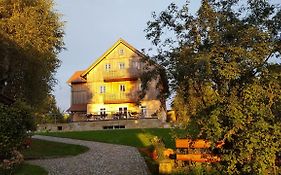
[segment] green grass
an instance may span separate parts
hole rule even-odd
[[[151,145],[150,139],[154,137],[155,136],[162,138],[167,148],[175,148],[175,142],[173,138],[172,140],[171,129],[161,128],[152,128],[150,129],[134,129],[114,130],[92,131],[82,131],[64,132],[60,132],[38,133],[42,135],[70,138],[84,140],[101,142],[117,144],[126,145],[137,147],[146,147]],[[182,131],[176,131],[180,133]]]
[[[27,159],[52,158],[56,157],[71,156],[77,155],[85,152],[90,149],[84,146],[68,144],[56,142],[47,141],[36,139],[32,139],[32,143],[31,147],[23,151],[24,158]]]
[[[39,166],[27,164],[25,164],[27,163],[23,164],[17,168],[13,174],[14,175],[48,175],[48,172],[46,170]]]

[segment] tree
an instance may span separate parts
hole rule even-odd
[[[276,164],[276,154],[281,151],[281,117],[280,113],[281,89],[281,66],[276,60],[280,59],[281,47],[281,11],[278,6],[263,0],[250,0],[246,1],[232,0],[228,1],[222,0],[203,0],[197,14],[193,15],[189,13],[188,2],[180,9],[174,3],[159,15],[153,14],[153,20],[148,22],[147,37],[156,46],[158,53],[154,58],[158,63],[165,67],[168,74],[171,90],[177,94],[174,100],[174,108],[179,110],[178,114],[182,122],[188,127],[198,128],[199,132],[186,133],[189,137],[204,138],[213,142],[224,141],[225,145],[222,151],[222,161],[218,167],[224,174],[277,174],[279,170]]]
[[[0,3],[0,92],[16,100],[16,103],[11,106],[0,105],[0,170],[0,174],[6,173],[22,160],[22,156],[19,152],[27,136],[27,130],[34,130],[34,113],[40,113],[46,104],[45,99],[49,99],[53,87],[56,82],[54,76],[61,61],[56,57],[63,47],[63,24],[60,20],[60,15],[53,10],[53,0],[1,0]],[[49,105],[55,105],[51,100]]]
[[[53,0],[42,0],[38,1],[34,0],[2,0],[0,3],[0,55],[1,58],[0,63],[0,92],[1,92],[13,98],[23,100],[35,107],[39,107],[47,96],[49,95],[56,81],[54,77],[56,70],[60,64],[57,54],[63,49],[63,24],[60,20],[60,15],[53,10]]]
[[[36,123],[41,123],[39,124],[46,123],[59,123],[64,122],[64,117],[62,113],[57,105],[54,95],[48,95],[44,101],[43,103],[38,110],[38,113],[36,113]]]

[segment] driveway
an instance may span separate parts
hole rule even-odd
[[[79,155],[75,156],[62,158],[48,159],[31,160],[26,162],[31,164],[38,165],[45,168],[49,173],[51,175],[116,175],[145,175],[150,174],[148,170],[147,166],[143,158],[135,147],[102,143],[96,142],[54,137],[47,136],[43,136],[35,135],[33,138],[45,140],[50,141],[61,142],[71,144],[82,145],[88,147],[89,151]]]

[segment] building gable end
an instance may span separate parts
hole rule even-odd
[[[122,39],[120,39],[109,49],[100,57],[87,69],[81,74],[81,78],[82,77],[86,78],[86,75],[95,67],[101,62],[111,53],[121,44],[122,44],[141,57],[145,57],[145,55],[143,54],[135,48],[129,44],[124,40]]]

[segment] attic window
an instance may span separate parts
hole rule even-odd
[[[119,50],[119,55],[124,55],[124,50],[122,49]]]
[[[105,70],[108,70],[106,71],[110,70],[111,66],[110,64],[106,64],[105,66]]]

